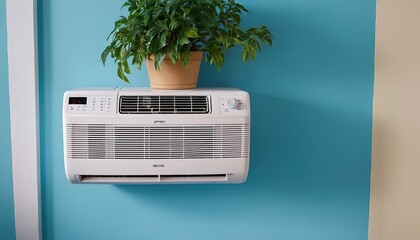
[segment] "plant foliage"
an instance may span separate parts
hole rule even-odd
[[[248,9],[232,0],[129,0],[124,3],[122,8],[128,8],[128,17],[122,16],[115,22],[115,26],[108,38],[112,37],[110,45],[106,47],[101,56],[104,65],[109,54],[114,59],[118,66],[118,75],[123,81],[130,82],[125,74],[130,74],[129,61],[140,69],[144,61],[152,55],[155,55],[155,67],[157,70],[167,54],[173,63],[180,61],[187,67],[191,57],[190,51],[203,51],[205,55],[204,60],[220,69],[224,61],[224,52],[236,45],[242,47],[242,60],[255,59],[257,51],[261,51],[261,43],[272,45],[272,36],[270,32],[264,25],[249,28],[245,31],[240,28],[241,16]]]

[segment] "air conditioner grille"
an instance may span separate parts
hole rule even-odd
[[[209,100],[208,96],[121,96],[120,99],[119,112],[122,114],[209,114]]]
[[[224,124],[188,126],[183,125],[165,126],[145,126],[98,124],[68,124],[66,127],[66,140],[67,158],[82,159],[202,159],[225,158],[241,158],[248,157],[249,151],[249,124]]]

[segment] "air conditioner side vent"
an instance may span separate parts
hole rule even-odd
[[[120,96],[119,103],[119,113],[124,114],[206,114],[210,113],[210,109],[209,98],[208,96],[145,96],[141,95],[137,96],[131,96]]]

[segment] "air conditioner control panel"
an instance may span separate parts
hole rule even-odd
[[[87,96],[83,97],[69,97],[68,100],[68,106],[67,111],[70,113],[112,113],[115,108],[116,99],[112,96]]]
[[[239,96],[229,96],[225,97],[221,97],[220,101],[221,107],[221,113],[224,114],[229,113],[227,114],[237,113],[241,113],[245,110],[246,112],[247,108],[247,105],[246,100]]]
[[[113,95],[88,95],[76,94],[78,95],[68,96],[65,103],[68,114],[110,114],[117,113],[117,105],[118,103],[117,96]],[[219,105],[219,111],[213,111],[216,115],[218,113],[224,115],[239,115],[248,114],[249,108],[249,98],[244,95],[219,95],[210,104],[213,110]]]

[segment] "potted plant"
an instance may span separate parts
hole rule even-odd
[[[257,51],[261,50],[261,44],[272,45],[272,33],[263,25],[256,27],[252,27],[244,31],[240,27],[242,13],[248,10],[233,0],[127,0],[122,7],[128,9],[128,16],[122,16],[115,23],[115,27],[108,38],[112,37],[110,44],[104,50],[101,57],[104,65],[109,54],[114,59],[117,65],[117,75],[126,82],[130,82],[126,75],[131,73],[129,62],[140,69],[145,61],[152,88],[169,89],[182,89],[195,88],[201,60],[204,54],[204,60],[220,69],[224,61],[224,54],[226,50],[235,46],[242,46],[242,60],[255,59]],[[176,83],[162,83],[161,80],[171,80]],[[187,74],[181,77],[177,74]]]

